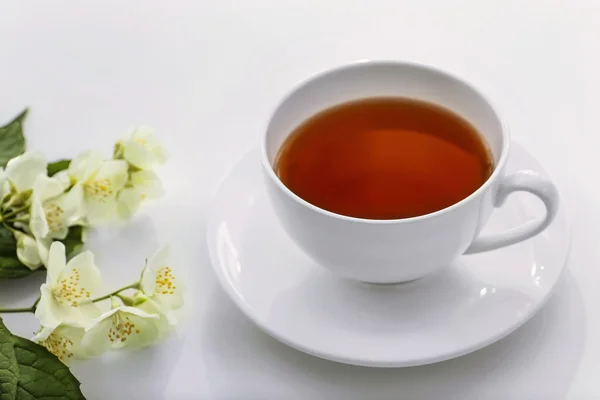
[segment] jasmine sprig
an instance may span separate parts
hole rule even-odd
[[[164,162],[166,158],[164,150],[154,137],[152,130],[146,126],[128,131],[124,138],[116,143],[113,159],[105,159],[99,151],[85,151],[71,160],[62,160],[49,164],[44,155],[38,152],[25,152],[8,160],[5,170],[0,168],[0,220],[5,228],[13,233],[14,241],[0,248],[0,253],[16,250],[15,254],[22,267],[20,273],[14,274],[15,262],[4,262],[0,257],[0,278],[20,277],[45,265],[47,261],[49,248],[53,241],[80,240],[73,248],[67,248],[70,257],[82,242],[83,237],[75,238],[70,231],[83,232],[81,227],[100,226],[117,219],[128,220],[134,215],[144,201],[161,197],[164,193],[161,183],[153,168]],[[16,122],[20,127],[23,119]],[[3,140],[0,135],[0,147]]]
[[[163,195],[163,188],[154,168],[166,160],[165,153],[148,126],[132,129],[115,145],[112,158],[107,159],[98,151],[86,151],[71,159],[64,159],[49,163],[43,153],[26,151],[23,127],[27,113],[26,109],[5,126],[0,127],[0,279],[20,278],[37,271],[46,271],[46,282],[40,287],[40,296],[31,307],[0,309],[0,313],[34,313],[41,325],[32,341],[11,334],[0,318],[0,389],[2,396],[19,399],[19,393],[27,393],[29,398],[47,398],[84,399],[77,380],[64,365],[74,359],[96,357],[109,350],[142,347],[155,343],[168,335],[176,322],[173,311],[183,305],[182,289],[168,263],[168,248],[164,247],[148,260],[138,281],[99,297],[92,296],[100,282],[100,271],[95,264],[94,255],[88,251],[80,253],[86,228],[99,226],[114,220],[129,220],[145,200],[158,198]],[[109,300],[111,308],[103,310],[100,306]]]

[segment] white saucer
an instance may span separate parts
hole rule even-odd
[[[246,155],[226,177],[218,191],[207,229],[208,247],[215,272],[225,291],[248,317],[273,337],[299,350],[322,358],[349,364],[378,367],[394,367],[411,366],[437,362],[466,354],[490,344],[509,334],[534,315],[548,298],[564,267],[569,249],[569,232],[566,214],[563,206],[554,223],[544,232],[531,240],[501,250],[464,257],[456,264],[440,273],[409,283],[394,285],[370,285],[337,278],[316,265],[301,252],[282,230],[272,210],[263,187],[259,151],[255,150]],[[485,231],[491,232],[512,227],[528,219],[541,216],[544,211],[538,200],[526,194],[512,195],[503,207],[495,211]],[[529,168],[543,173],[541,166],[519,145],[512,146],[507,171]]]

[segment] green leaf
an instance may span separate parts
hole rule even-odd
[[[25,152],[25,140],[22,129],[24,121],[27,115],[28,109],[25,109],[24,111],[7,124],[1,127],[0,128],[0,167],[5,167],[9,160]]]
[[[14,257],[6,256],[0,256],[0,280],[5,279],[11,279],[22,278],[30,275],[35,272],[40,271],[44,271],[46,270],[40,267],[38,270],[33,271],[21,263],[15,255]]]
[[[17,243],[12,232],[5,225],[0,225],[0,280],[5,279],[12,279],[25,277],[35,272],[30,269],[21,263],[17,257],[16,250]]]
[[[30,109],[26,108],[20,114],[15,117],[11,123],[14,122],[19,122],[22,124],[23,124],[27,116],[29,110]]]
[[[0,318],[0,400],[86,400],[80,389],[80,383],[60,360],[41,346],[29,340],[11,334]]]
[[[64,160],[59,160],[48,164],[47,171],[48,176],[52,176],[61,171],[68,169],[70,165],[71,161],[72,160],[66,159],[62,159]]]
[[[0,400],[12,400],[16,398],[18,378],[19,376],[18,364],[14,352],[14,347],[12,343],[12,335],[4,325],[0,317]]]
[[[16,255],[16,249],[17,243],[15,238],[13,232],[4,225],[0,223],[0,256],[9,256]]]
[[[66,256],[70,257],[78,253],[81,249],[84,243],[83,240],[84,226],[71,226],[66,238],[60,241],[65,245],[66,252]]]
[[[50,398],[76,400],[85,399],[80,389],[80,382],[75,378],[67,367],[55,356],[49,352],[46,348],[31,341],[17,336],[12,336],[14,347],[14,351],[19,368],[19,374],[17,400],[34,399],[48,399]]]
[[[13,234],[6,226],[0,224],[0,280],[5,279],[13,279],[25,277],[39,271],[42,272],[46,270],[42,267],[33,271],[20,262],[16,254],[16,248],[17,244]],[[71,226],[66,238],[60,241],[65,245],[66,256],[71,257],[77,254],[82,248],[84,243],[83,238],[84,230],[84,226]]]

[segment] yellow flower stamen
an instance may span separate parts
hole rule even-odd
[[[96,179],[89,181],[84,184],[84,190],[86,195],[91,198],[98,201],[105,201],[110,198],[115,194],[111,180],[107,178],[103,179]]]
[[[156,282],[155,294],[169,295],[167,294],[173,295],[176,288],[175,284],[176,278],[173,274],[171,268],[168,266],[164,266],[157,271]]]
[[[63,220],[64,211],[61,207],[56,204],[49,204],[44,207],[44,211],[46,218],[47,223],[50,231],[54,233],[60,230],[65,227]]]
[[[122,313],[116,312],[112,317],[112,326],[109,330],[108,337],[111,342],[119,342],[123,343],[133,334],[140,334],[140,329],[132,322],[128,316],[123,317]]]
[[[73,342],[69,339],[59,335],[55,332],[51,333],[48,337],[42,344],[49,352],[53,354],[57,357],[63,362],[73,357],[73,353],[71,351],[72,345],[73,347]]]
[[[52,287],[52,292],[55,299],[62,304],[70,305],[74,307],[78,307],[81,301],[91,298],[91,293],[86,289],[79,286],[80,280],[80,272],[74,268],[72,274],[67,277],[65,277]]]

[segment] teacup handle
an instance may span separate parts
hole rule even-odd
[[[494,207],[501,207],[508,196],[513,192],[522,191],[532,193],[542,200],[546,209],[546,214],[544,218],[527,222],[521,225],[501,233],[480,236],[475,239],[464,254],[469,254],[482,252],[496,249],[517,243],[532,237],[540,233],[546,229],[554,219],[557,213],[559,205],[559,196],[558,191],[554,184],[548,179],[541,176],[537,172],[524,170],[513,173],[504,177],[498,189],[494,203]]]

